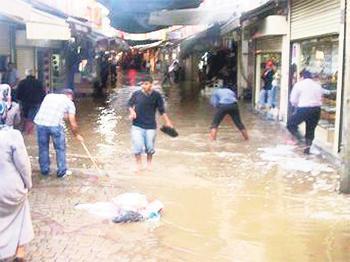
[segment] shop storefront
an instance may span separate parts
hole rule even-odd
[[[262,109],[260,102],[260,93],[264,86],[264,83],[261,76],[263,75],[266,65],[270,62],[272,62],[274,66],[274,91],[272,101],[272,106],[275,110],[274,109],[275,114],[274,117],[277,118],[277,113],[280,106],[281,71],[282,49],[282,36],[276,36],[274,37],[267,37],[256,39],[255,58],[255,66],[256,64],[255,73],[255,83],[254,102],[257,109]]]
[[[64,86],[65,73],[63,61],[63,57],[60,49],[52,48],[53,49],[47,48],[37,48],[36,52],[37,56],[37,74],[38,78],[43,84],[46,89],[51,91],[55,91],[63,88]]]
[[[321,108],[321,119],[317,128],[315,142],[320,146],[331,153],[335,154],[338,152],[340,144],[339,135],[340,131],[341,103],[341,90],[342,82],[340,77],[342,68],[342,45],[340,39],[341,28],[340,17],[340,0],[323,1],[310,1],[306,2],[298,0],[291,3],[291,70],[291,85],[299,80],[299,72],[304,69],[311,71],[315,80],[319,81],[323,88],[327,91],[323,99],[323,104]],[[329,10],[324,14],[316,10]]]
[[[288,29],[288,25],[286,16],[278,15],[270,15],[253,22],[249,20],[243,22],[242,59],[244,51],[243,46],[244,41],[248,45],[247,64],[247,78],[252,88],[252,102],[253,106],[256,110],[265,114],[270,119],[284,121],[287,119],[288,91],[289,48]],[[269,87],[269,92],[263,92],[265,83],[262,76],[272,68],[272,87]]]
[[[33,69],[39,80],[42,81],[43,85],[46,89],[51,91],[63,86],[63,81],[65,74],[62,63],[62,57],[59,50],[61,51],[62,41],[54,40],[30,40],[26,38],[26,31],[22,30],[17,30],[16,35],[16,62],[20,80],[25,78],[25,69]]]

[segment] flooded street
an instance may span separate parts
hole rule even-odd
[[[209,98],[195,86],[184,83],[177,86],[165,86],[162,91],[166,99],[167,111],[180,135],[176,138],[171,138],[158,131],[153,169],[136,173],[134,159],[131,153],[130,124],[126,103],[130,93],[136,88],[122,85],[111,90],[106,99],[80,98],[77,107],[79,124],[87,146],[107,176],[100,176],[94,168],[81,145],[69,135],[68,142],[68,162],[73,175],[61,180],[52,175],[46,179],[38,176],[37,149],[34,135],[26,139],[34,170],[34,187],[29,197],[36,236],[29,246],[29,261],[350,261],[350,198],[336,193],[339,177],[335,165],[318,155],[304,156],[301,149],[285,145],[288,135],[286,130],[277,122],[267,121],[251,111],[249,103],[240,105],[242,119],[250,135],[250,141],[244,141],[238,131],[232,128],[231,119],[225,119],[219,130],[218,139],[215,143],[209,142],[208,133],[214,110],[209,104]],[[163,214],[158,223],[115,224],[75,208],[77,204],[107,201],[124,192],[138,192],[162,201],[165,206]]]

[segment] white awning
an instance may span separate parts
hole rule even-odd
[[[0,14],[13,20],[19,23],[22,23],[26,25],[26,35],[27,39],[50,40],[69,40],[71,36],[69,25],[64,19],[39,10],[34,8],[29,4],[23,1],[19,0],[2,0],[1,3]]]
[[[132,48],[141,50],[142,51],[152,48],[157,47],[163,43],[165,41],[159,41],[149,44],[141,45],[133,46]]]
[[[152,12],[149,19],[149,23],[152,25],[162,25],[166,26],[177,25],[206,25],[218,22],[226,21],[232,16],[233,12],[232,10],[222,10],[216,9],[212,10],[195,8],[197,9],[169,10],[171,11],[165,10],[154,12]]]
[[[0,14],[1,14],[14,20],[15,21],[19,22],[23,22],[27,20],[29,20],[30,16],[31,8],[33,8],[29,4],[19,0],[2,0],[1,3]]]
[[[71,31],[67,22],[63,19],[39,10],[32,8],[30,17],[29,21],[26,21],[26,37],[29,39],[37,39],[58,40],[69,40],[71,37]]]

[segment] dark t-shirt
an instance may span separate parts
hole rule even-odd
[[[17,89],[16,98],[22,102],[28,104],[32,105],[36,105],[41,104],[46,94],[46,93],[41,82],[33,77],[34,76],[27,76],[27,78],[21,81],[20,82]]]
[[[146,129],[156,129],[156,120],[155,118],[157,108],[160,114],[165,114],[164,103],[163,99],[160,93],[156,91],[152,91],[150,95],[145,94],[142,90],[138,90],[133,93],[128,103],[129,107],[135,107],[137,118],[133,120],[133,125]]]
[[[265,70],[262,76],[262,78],[264,82],[264,84],[263,89],[267,90],[271,90],[272,88],[272,83],[274,75],[274,71],[270,69],[266,69],[268,70]]]

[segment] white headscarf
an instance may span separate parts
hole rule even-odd
[[[2,129],[2,128],[5,124],[7,112],[7,106],[5,102],[1,101],[0,102],[0,129]]]
[[[8,108],[11,106],[11,87],[7,84],[0,84],[0,101],[1,101],[5,102]]]

